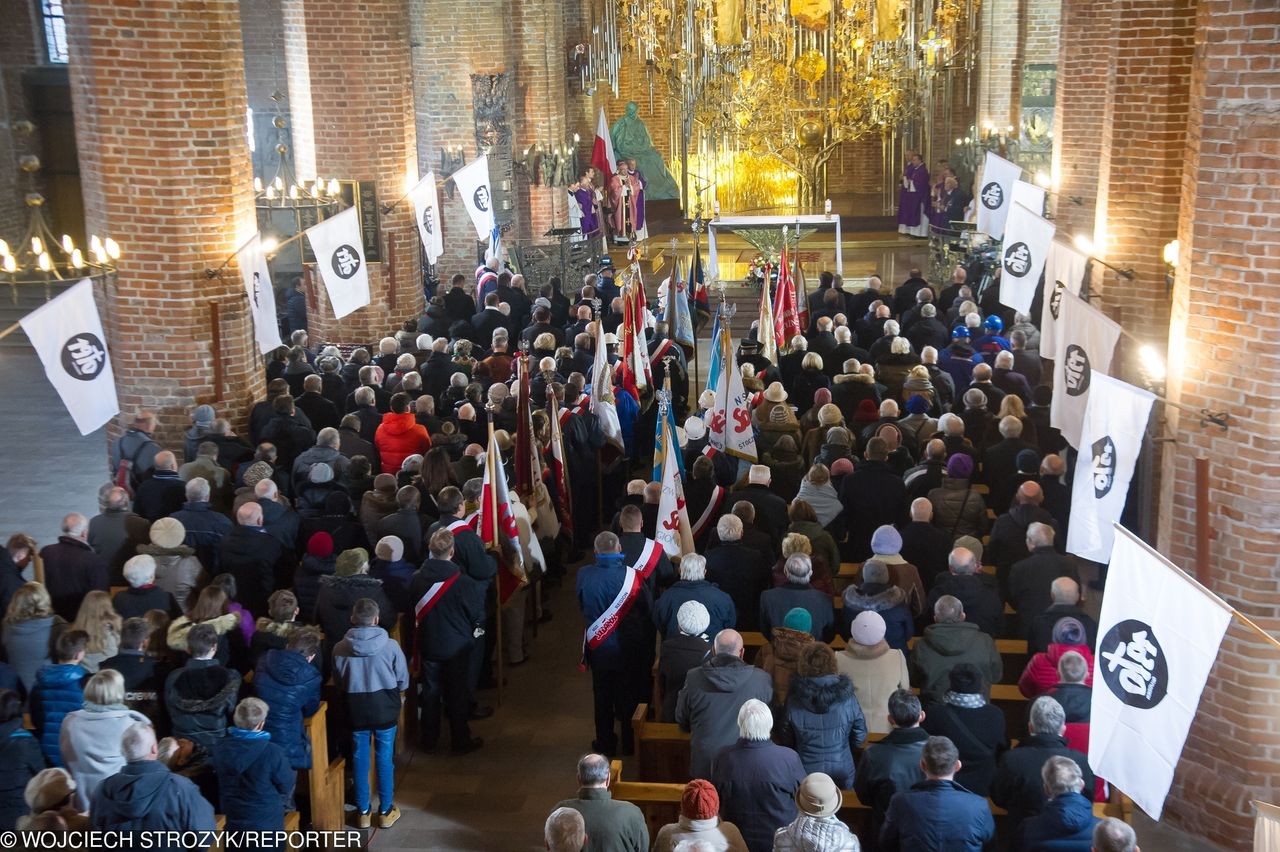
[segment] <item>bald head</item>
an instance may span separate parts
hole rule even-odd
[[[742,658],[744,650],[744,642],[740,633],[732,629],[725,629],[717,633],[714,639],[714,654],[728,654]]]
[[[643,499],[646,504],[652,504],[656,505],[660,502],[662,493],[662,484],[659,482],[652,482],[646,484],[643,490]]]
[[[948,558],[948,565],[951,573],[957,575],[974,575],[978,569],[978,559],[972,551],[963,547],[954,548]]]
[[[173,452],[165,450],[156,454],[155,459],[155,468],[160,470],[173,471],[177,471],[177,461]]]
[[[1080,593],[1078,582],[1068,577],[1059,577],[1052,582],[1050,590],[1052,602],[1056,605],[1068,605],[1073,606],[1079,603]]]
[[[926,498],[921,497],[914,500],[910,506],[910,514],[912,522],[931,523],[933,516],[933,507],[930,501]]]
[[[1043,492],[1041,487],[1037,482],[1032,481],[1024,483],[1017,489],[1016,500],[1019,505],[1028,505],[1039,506],[1043,501]]]
[[[1040,470],[1041,475],[1060,477],[1065,473],[1065,463],[1059,455],[1055,454],[1050,454],[1045,456],[1041,463]]]
[[[241,505],[236,512],[237,522],[242,526],[261,526],[263,521],[263,515],[261,506],[255,502],[248,502]]]

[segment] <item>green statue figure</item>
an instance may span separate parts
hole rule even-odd
[[[613,123],[610,132],[616,158],[635,160],[635,168],[639,173],[644,185],[644,195],[651,199],[674,199],[679,197],[679,190],[673,177],[666,167],[660,154],[655,148],[648,132],[638,113],[638,104],[633,101],[627,104],[625,114]]]

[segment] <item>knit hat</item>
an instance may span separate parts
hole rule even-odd
[[[156,520],[150,527],[150,540],[153,545],[164,548],[175,548],[183,544],[185,537],[185,527],[179,520],[169,517]]]
[[[398,561],[402,559],[404,554],[404,544],[398,536],[390,535],[381,538],[377,543],[375,548],[375,552],[378,559],[390,562]]]
[[[848,447],[852,447],[852,437],[848,429],[842,426],[834,426],[829,429],[824,438],[823,443],[826,444]]]
[[[27,784],[24,791],[24,799],[33,814],[37,814],[52,809],[70,797],[77,790],[77,784],[68,771],[62,768],[46,768],[34,775]]]
[[[1024,449],[1017,454],[1015,459],[1016,465],[1016,471],[1020,473],[1038,473],[1040,462],[1040,456],[1035,450],[1029,449]]]
[[[814,393],[814,404],[819,407],[832,402],[830,388],[823,388],[818,388]]]
[[[550,310],[552,307],[550,300],[545,297],[540,296],[534,300],[533,305],[535,307],[542,307]]]
[[[926,414],[929,409],[929,402],[923,397],[919,395],[912,395],[907,401],[905,406],[908,413],[913,415],[920,414]]]
[[[790,418],[789,416],[791,412],[785,404],[776,404],[770,409],[768,417],[769,422],[775,424],[784,424],[788,422]]]
[[[820,407],[818,411],[818,424],[821,426],[836,426],[842,421],[842,415],[838,407],[828,402]]]
[[[986,685],[980,670],[973,663],[959,663],[948,672],[948,679],[950,690],[957,693],[970,694],[985,693]]]
[[[874,422],[879,419],[879,406],[873,399],[863,399],[858,404],[855,415],[855,421],[866,423]]]
[[[901,535],[895,528],[889,525],[882,525],[875,530],[871,539],[871,547],[874,554],[879,555],[890,555],[899,553],[903,543]]]
[[[971,457],[964,453],[956,453],[951,456],[947,463],[946,472],[948,476],[957,479],[967,479],[971,477],[974,465]]]
[[[695,636],[701,635],[706,632],[710,624],[709,612],[704,604],[695,600],[687,600],[677,609],[677,625],[680,632],[686,635]]]
[[[812,632],[812,616],[808,610],[800,607],[794,607],[788,610],[784,617],[783,626],[787,628],[807,633]]]
[[[1071,645],[1084,645],[1086,641],[1086,632],[1082,622],[1073,617],[1064,617],[1055,622],[1052,633],[1052,640],[1054,644]]]
[[[680,815],[693,820],[704,820],[711,819],[717,816],[719,811],[719,798],[717,790],[710,782],[702,779],[694,779],[686,784],[682,793],[680,807]]]
[[[249,465],[244,474],[243,478],[245,485],[251,488],[255,486],[261,481],[272,478],[273,469],[268,462],[260,460]]]
[[[216,411],[211,405],[203,404],[196,407],[192,415],[193,423],[197,426],[211,426],[216,418]]]
[[[308,476],[309,481],[314,484],[322,484],[332,482],[334,478],[332,467],[327,463],[320,462],[311,466]]]
[[[817,817],[827,817],[837,813],[842,803],[841,793],[832,778],[824,773],[811,773],[804,778],[796,792],[796,802],[799,810],[805,815]]]
[[[851,474],[854,470],[852,462],[847,458],[841,458],[834,461],[830,468],[831,476],[837,476]]]
[[[768,401],[776,403],[785,402],[788,398],[788,394],[780,382],[775,381],[769,384],[764,393],[764,398]]]
[[[332,537],[328,532],[320,531],[313,533],[307,543],[307,554],[317,558],[326,558],[332,555],[334,548],[334,543]]]
[[[684,429],[690,440],[697,441],[702,439],[706,434],[706,427],[704,421],[695,415],[691,415],[684,423]]]
[[[973,553],[981,565],[984,549],[981,540],[973,536],[965,535],[956,539],[954,543],[954,548],[963,548],[968,550]]]
[[[352,548],[342,552],[337,559],[335,572],[338,577],[352,576],[360,573],[369,561],[369,553],[363,548]]]
[[[850,630],[851,641],[860,646],[873,647],[883,641],[886,634],[886,624],[882,615],[874,611],[867,610],[860,613],[852,622]]]
[[[769,485],[771,481],[771,474],[770,470],[766,465],[754,464],[750,466],[748,473],[748,482],[752,485]]]

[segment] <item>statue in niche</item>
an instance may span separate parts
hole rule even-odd
[[[638,104],[633,101],[627,104],[625,114],[609,128],[616,159],[630,159],[635,161],[639,179],[644,183],[645,197],[652,199],[674,199],[679,197],[679,191],[674,179],[666,167],[660,154],[653,145],[650,135],[638,114]]]

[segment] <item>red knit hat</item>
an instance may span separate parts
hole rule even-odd
[[[322,531],[318,531],[311,536],[307,544],[307,553],[312,556],[319,558],[326,558],[332,555],[334,548],[333,539],[329,533]]]
[[[715,787],[708,781],[701,779],[694,779],[686,784],[681,797],[680,814],[686,818],[701,820],[710,819],[718,815],[719,807],[719,798]]]

